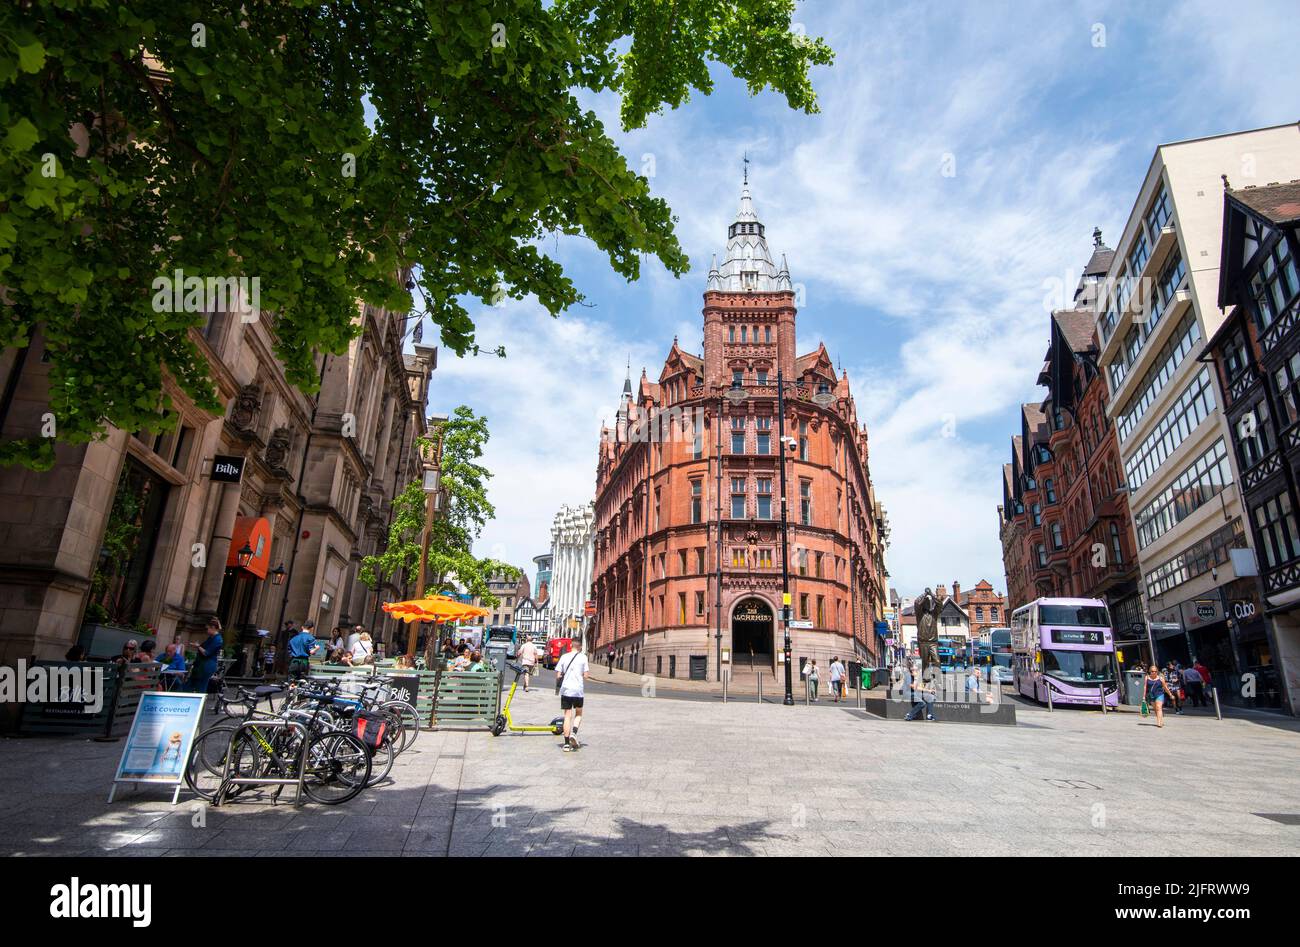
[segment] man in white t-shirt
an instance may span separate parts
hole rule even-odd
[[[583,712],[585,681],[589,673],[589,663],[587,657],[579,649],[578,639],[572,639],[570,645],[570,651],[559,660],[556,667],[556,677],[564,719],[563,723],[564,751],[570,752],[581,747],[577,736]]]
[[[530,676],[535,670],[538,658],[538,652],[530,637],[526,637],[523,644],[518,651],[517,657],[523,670],[522,677],[525,694],[529,689]]]
[[[842,685],[845,669],[838,656],[834,656],[830,665],[830,671],[831,689],[834,696],[835,702],[839,702],[842,694]]]

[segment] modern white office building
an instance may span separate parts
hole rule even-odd
[[[549,608],[552,635],[566,635],[585,627],[584,604],[589,599],[592,580],[594,545],[594,502],[578,506],[565,506],[556,514],[552,528],[551,566]]]

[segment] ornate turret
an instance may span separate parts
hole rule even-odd
[[[756,214],[749,188],[746,184],[742,189],[739,209],[735,219],[728,229],[728,239],[722,265],[711,270],[709,275],[708,290],[739,292],[751,291],[770,292],[785,288],[778,285],[779,273],[767,246],[764,226]],[[786,283],[790,276],[786,270]]]

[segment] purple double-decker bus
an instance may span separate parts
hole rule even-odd
[[[1050,687],[1051,703],[1100,706],[1103,698],[1109,707],[1119,704],[1119,684],[1114,649],[1114,637],[1105,603],[1097,599],[1067,598],[1040,598],[1016,610],[1011,617],[1012,666],[1015,688],[1022,695],[1046,704]]]

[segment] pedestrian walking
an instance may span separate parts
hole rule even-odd
[[[833,656],[830,666],[830,683],[835,702],[840,702],[843,678],[845,669],[837,656]]]
[[[561,709],[564,715],[563,730],[563,751],[570,752],[581,747],[578,732],[582,719],[585,694],[585,681],[589,673],[588,659],[579,649],[579,642],[575,639],[570,641],[570,650],[556,665],[556,687],[561,700]]]
[[[805,672],[810,695],[813,702],[818,701],[818,690],[820,673],[816,663],[815,659],[811,659],[805,667]]]
[[[308,677],[311,656],[317,652],[320,646],[314,635],[314,624],[311,620],[302,625],[302,630],[289,640],[287,645],[290,657],[289,664],[289,672],[292,679],[300,681]]]
[[[615,656],[615,650],[612,644],[608,648],[607,654],[608,674],[612,676],[612,671],[614,666]]]
[[[1180,667],[1176,662],[1171,660],[1167,664],[1164,676],[1169,688],[1171,699],[1174,706],[1176,715],[1181,715],[1183,697],[1185,692],[1183,675]]]
[[[980,700],[980,687],[981,683],[979,670],[976,666],[972,665],[967,672],[965,680],[965,694],[967,702],[974,702],[978,703]]]
[[[269,644],[266,648],[263,654],[263,660],[264,676],[269,677],[273,674],[276,656],[275,644]]]
[[[1158,666],[1151,664],[1144,682],[1145,703],[1155,712],[1157,727],[1162,728],[1164,724],[1163,717],[1163,710],[1166,699],[1173,700],[1173,694],[1165,677],[1161,675]]]
[[[212,677],[217,671],[219,658],[224,644],[220,619],[214,616],[209,618],[206,624],[207,638],[198,646],[196,658],[191,671],[191,692],[206,694]]]
[[[532,640],[531,636],[525,636],[524,643],[520,648],[517,655],[522,671],[522,679],[525,694],[529,691],[530,676],[535,672],[538,656],[538,651]]]
[[[1195,665],[1183,670],[1183,678],[1185,687],[1193,707],[1202,707],[1206,706],[1203,677]]]

